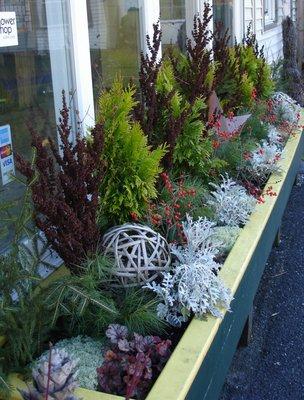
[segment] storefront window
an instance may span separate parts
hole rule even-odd
[[[0,0],[0,17],[3,21],[15,15],[17,27],[16,37],[17,44],[0,35],[0,142],[1,166],[0,189],[0,203],[18,200],[22,194],[23,186],[14,181],[10,182],[8,178],[4,173],[6,167],[3,162],[10,147],[29,159],[31,155],[31,141],[27,125],[27,120],[32,122],[37,115],[36,126],[43,135],[52,137],[57,140],[56,120],[60,106],[62,89],[73,91],[69,38],[69,26],[66,0]],[[9,130],[11,134],[11,143],[7,143]],[[1,249],[8,243],[1,240]]]
[[[136,81],[138,77],[140,50],[140,13],[138,0],[87,0],[89,32],[93,82],[94,97],[96,101],[102,88],[108,88],[117,76],[121,76],[126,84],[131,81]]]
[[[230,44],[233,44],[234,40],[235,33],[233,27],[233,14],[234,16],[233,7],[233,0],[213,0],[213,19],[215,27],[218,23],[222,24],[224,31],[229,28],[230,40]]]
[[[161,15],[160,13],[161,25],[163,34],[162,39],[162,45],[165,53],[167,47],[172,45],[179,48],[181,51],[185,51],[186,37],[186,15],[185,0],[160,0],[160,5]]]
[[[164,20],[176,20],[185,19],[185,0],[160,0],[161,12],[161,18]]]

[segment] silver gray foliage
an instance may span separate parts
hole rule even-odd
[[[278,145],[273,143],[269,143],[266,141],[262,141],[255,150],[251,152],[251,156],[248,163],[246,170],[254,180],[261,183],[265,183],[271,174],[281,174],[281,168],[278,162],[282,157],[282,149]]]
[[[256,204],[256,199],[247,193],[244,187],[238,184],[226,175],[226,177],[222,176],[222,182],[218,184],[210,183],[210,184],[214,189],[211,193],[211,197],[208,201],[208,204],[214,209],[216,221],[221,225],[236,226],[243,225],[246,223]]]
[[[230,290],[226,288],[224,284],[217,274],[221,265],[216,262],[214,258],[218,253],[218,246],[221,244],[215,240],[213,230],[215,224],[204,218],[200,218],[194,222],[191,217],[187,216],[187,221],[183,223],[183,228],[188,243],[184,246],[173,246],[171,250],[176,260],[170,272],[164,273],[162,282],[159,284],[154,281],[145,286],[157,293],[160,298],[161,302],[158,307],[158,316],[174,326],[180,326],[182,322],[186,322],[192,313],[199,318],[209,313],[216,317],[222,317],[222,308],[228,309],[232,298]]]
[[[217,226],[213,228],[214,239],[218,242],[220,243],[219,248],[219,250],[220,254],[228,254],[234,245],[241,231],[241,228],[236,226]]]

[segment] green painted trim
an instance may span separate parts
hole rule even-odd
[[[232,290],[234,297],[231,307],[231,312],[226,312],[223,319],[217,319],[209,315],[203,320],[193,319],[181,339],[161,374],[145,400],[216,400],[219,394],[241,334],[269,254],[283,215],[304,149],[304,137],[299,131],[295,136],[289,139],[284,151],[284,156],[280,163],[283,174],[271,176],[266,187],[271,185],[278,195],[277,197],[266,197],[265,203],[257,206],[249,221],[244,228],[225,262],[220,275],[228,287]],[[80,389],[76,393],[84,400],[115,400],[124,398],[88,390]],[[14,376],[11,381],[17,388],[26,385]],[[21,400],[15,392],[11,400]]]

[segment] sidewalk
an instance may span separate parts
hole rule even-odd
[[[292,191],[290,199],[283,218],[281,243],[279,247],[273,249],[267,264],[254,305],[253,330],[251,344],[246,348],[240,348],[236,353],[225,383],[220,400],[304,400],[304,182],[301,186],[295,186]]]

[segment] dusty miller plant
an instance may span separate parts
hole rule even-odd
[[[184,247],[180,246],[172,246],[172,254],[176,257],[176,261],[171,271],[163,274],[163,279],[160,284],[153,282],[147,285],[147,287],[157,293],[161,300],[158,309],[158,315],[169,323],[174,326],[180,326],[183,322],[187,321],[191,314],[200,317],[204,316],[208,312],[217,317],[222,317],[221,307],[228,309],[232,297],[229,289],[225,287],[223,283],[217,274],[221,265],[215,262],[214,257],[219,253],[218,249],[221,244],[215,240],[213,228],[215,224],[204,218],[199,218],[195,223],[191,217],[187,216],[187,220],[183,224],[183,228],[187,243]]]
[[[219,248],[220,255],[221,254],[225,254],[229,253],[237,239],[240,233],[241,230],[242,229],[236,226],[217,226],[213,228],[214,239],[220,243]]]
[[[282,150],[275,144],[269,143],[266,141],[262,141],[257,147],[250,155],[247,166],[245,168],[246,173],[249,174],[250,178],[254,181],[261,185],[264,184],[272,173],[278,174],[281,172],[281,168],[278,162],[282,156]]]
[[[208,200],[208,204],[215,210],[215,217],[218,222],[223,225],[235,226],[244,225],[247,221],[255,206],[256,202],[253,196],[247,194],[245,188],[238,184],[232,179],[227,176],[226,177],[222,176],[222,182],[218,184],[210,183],[210,184],[214,189],[211,193],[211,198]]]
[[[273,110],[276,115],[280,121],[287,121],[295,125],[298,121],[301,110],[301,107],[297,104],[298,103],[286,94],[282,92],[275,92],[272,97],[272,104]]]

